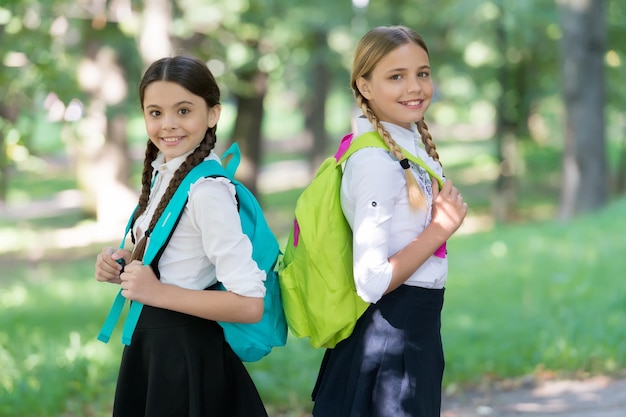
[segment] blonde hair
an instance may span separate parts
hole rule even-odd
[[[351,86],[358,106],[388,146],[393,155],[401,162],[406,159],[401,149],[392,138],[372,110],[367,99],[362,95],[357,85],[357,80],[361,78],[369,79],[376,65],[386,56],[398,47],[408,43],[414,43],[422,48],[429,54],[426,43],[418,33],[404,26],[393,26],[389,27],[378,27],[371,30],[364,35],[358,43],[355,51],[351,77]],[[410,171],[407,167],[407,162],[404,162],[405,174],[410,207],[414,209],[424,208],[426,204],[426,198],[423,191]],[[427,153],[436,161],[441,164],[432,137],[424,120],[415,121]]]

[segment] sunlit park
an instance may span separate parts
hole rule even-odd
[[[94,280],[95,257],[104,246],[119,246],[128,217],[137,203],[147,137],[138,97],[138,84],[145,67],[160,57],[191,53],[207,62],[222,91],[222,115],[217,128],[217,153],[236,140],[244,154],[237,177],[255,192],[281,245],[286,243],[297,198],[324,159],[332,154],[358,112],[349,84],[353,50],[358,39],[372,26],[401,24],[419,31],[429,46],[435,97],[425,116],[447,177],[455,183],[470,206],[461,230],[448,241],[449,271],[442,325],[446,361],[443,404],[466,390],[550,378],[620,377],[626,368],[626,295],[624,283],[626,236],[626,5],[622,0],[301,0],[80,0],[0,1],[0,417],[109,416],[122,349],[119,328],[107,345],[95,339],[119,287]],[[290,334],[288,342],[259,361],[246,364],[271,417],[310,416],[311,396],[323,351]]]

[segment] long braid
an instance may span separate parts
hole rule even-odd
[[[426,151],[428,155],[436,161],[441,166],[442,166],[436,147],[428,128],[423,118],[417,124],[418,131],[420,135]]]
[[[145,113],[144,102],[146,90],[153,82],[165,81],[176,83],[191,93],[203,99],[209,111],[220,104],[220,91],[214,77],[205,62],[195,57],[182,55],[169,58],[162,58],[152,63],[145,72],[139,86],[139,94],[141,106]],[[143,258],[149,236],[179,186],[187,174],[197,165],[209,155],[216,142],[216,124],[219,116],[219,112],[211,116],[215,118],[215,123],[207,127],[203,139],[197,147],[192,151],[175,172],[162,198],[158,203],[149,225],[142,238],[136,243],[131,260]],[[137,220],[147,209],[149,202],[153,176],[152,164],[159,153],[158,147],[150,139],[147,145],[142,178],[142,190],[140,195],[138,208],[133,216],[131,232]],[[135,244],[135,237],[131,234],[132,239]]]
[[[178,187],[185,177],[191,170],[194,167],[204,160],[206,156],[208,156],[213,146],[204,140],[186,159],[181,165],[175,173],[157,207],[149,225],[149,230],[153,230],[157,222],[176,191]]]
[[[383,139],[394,156],[400,161],[406,160],[406,158],[400,147],[396,143],[388,132],[380,122],[369,106],[367,100],[356,90],[356,100],[363,113]],[[415,210],[426,207],[426,197],[411,171],[403,166],[404,170],[410,207]]]
[[[143,255],[147,244],[147,239],[150,233],[153,229],[179,186],[186,176],[192,169],[206,158],[215,145],[215,140],[210,130],[206,134],[205,139],[199,145],[185,160],[176,171],[165,192],[158,204],[152,217],[148,229],[145,233],[143,238],[138,242],[133,252],[133,259],[143,259]]]
[[[134,225],[139,216],[147,209],[150,193],[153,172],[152,163],[156,158],[159,151],[157,147],[148,139],[145,155],[141,181],[142,187],[138,203],[138,207],[135,212],[131,224]],[[134,244],[135,242],[135,238],[133,230],[131,226],[131,239]]]

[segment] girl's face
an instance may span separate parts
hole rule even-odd
[[[199,145],[204,138],[208,128],[216,126],[222,108],[218,105],[209,108],[203,98],[192,93],[188,90],[176,83],[167,81],[156,81],[147,86],[144,91],[143,112],[147,132],[150,139],[164,155],[167,162],[192,150]]]
[[[362,77],[357,80],[357,86],[362,95],[368,100],[371,109],[379,120],[389,122],[410,129],[410,123],[420,121],[431,102],[433,91],[433,86],[430,74],[430,65],[428,55],[424,49],[415,43],[410,42],[401,45],[385,56],[374,68],[368,80]]]

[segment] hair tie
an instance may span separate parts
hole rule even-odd
[[[406,170],[407,168],[408,170],[410,166],[409,162],[410,161],[406,158],[400,161],[399,161],[402,168]]]

